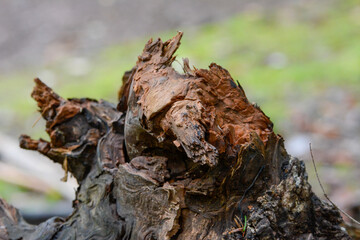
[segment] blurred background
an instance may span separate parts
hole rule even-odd
[[[71,205],[77,184],[72,177],[66,184],[59,180],[65,175],[61,167],[43,158],[40,154],[23,150],[18,147],[18,138],[21,133],[29,134],[34,138],[48,138],[44,130],[44,121],[37,122],[39,115],[36,104],[30,97],[34,78],[38,77],[64,97],[87,97],[107,100],[116,104],[117,91],[121,85],[122,74],[134,65],[149,37],[167,39],[180,30],[185,33],[178,53],[178,62],[174,62],[175,69],[181,71],[181,57],[188,57],[191,65],[204,69],[213,61],[229,70],[235,80],[239,81],[245,90],[250,101],[256,102],[274,123],[276,132],[283,135],[288,153],[302,159],[306,162],[310,182],[318,196],[324,197],[314,174],[309,149],[311,141],[319,175],[331,200],[360,220],[360,43],[360,2],[348,0],[272,0],[254,1],[226,0],[171,1],[161,0],[80,0],[76,1],[18,0],[2,0],[0,4],[0,196],[21,210],[30,222],[41,221],[53,215],[67,216],[71,211]]]

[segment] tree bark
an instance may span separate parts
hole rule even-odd
[[[184,59],[184,75],[177,72],[170,66],[175,59],[174,54],[179,46],[182,33],[178,33],[175,37],[167,41],[151,40],[147,43],[134,68],[125,73],[117,107],[107,102],[88,99],[63,99],[38,79],[32,94],[46,123],[46,130],[50,137],[50,142],[43,140],[34,140],[24,134],[19,139],[22,148],[38,151],[61,165],[76,178],[79,184],[73,204],[74,212],[65,219],[54,217],[37,226],[27,224],[13,207],[0,200],[0,239],[311,239],[351,239],[341,226],[342,219],[338,211],[332,206],[320,200],[311,190],[303,162],[287,154],[282,137],[273,133],[273,124],[258,106],[249,102],[242,87],[233,80],[228,71],[213,63],[206,69],[190,68],[188,60]]]

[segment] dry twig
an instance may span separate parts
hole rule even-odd
[[[360,225],[360,222],[356,220],[343,210],[338,207],[335,203],[333,203],[325,192],[325,191],[319,177],[316,167],[315,163],[311,146],[311,143],[309,143],[310,152],[313,165],[315,170],[316,176],[323,193],[325,198],[338,210],[346,216],[355,223],[359,225]]]

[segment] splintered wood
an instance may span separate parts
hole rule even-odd
[[[187,70],[183,76],[176,71],[170,66],[175,59],[174,54],[179,45],[183,33],[180,33],[172,39],[164,43],[159,39],[155,41],[151,40],[147,43],[144,50],[130,76],[125,81],[120,98],[124,98],[124,104],[128,104],[129,113],[126,118],[126,145],[129,156],[134,157],[142,154],[142,148],[139,152],[139,136],[145,132],[149,133],[160,142],[171,140],[170,145],[174,141],[185,151],[187,156],[195,162],[215,166],[221,154],[234,155],[239,151],[241,145],[250,141],[250,133],[255,132],[266,145],[268,137],[272,132],[272,123],[269,119],[260,109],[249,102],[242,88],[234,82],[228,71],[214,63],[210,65],[209,70],[201,69]],[[189,69],[189,63],[185,60],[184,65]],[[118,109],[125,109],[121,104]],[[133,87],[129,87],[131,81]]]
[[[233,80],[228,71],[213,63],[206,69],[190,68],[189,60],[184,59],[184,75],[177,72],[171,67],[183,33],[178,33],[175,37],[165,42],[159,39],[148,42],[133,69],[125,73],[117,107],[105,101],[98,101],[85,98],[65,100],[36,78],[32,97],[37,101],[40,113],[46,121],[46,131],[50,137],[50,141],[32,139],[24,134],[20,138],[20,146],[25,149],[36,150],[63,166],[65,171],[74,175],[80,185],[76,192],[76,198],[73,202],[74,212],[67,218],[52,218],[37,226],[26,224],[14,208],[0,200],[0,239],[7,239],[149,239],[169,240],[208,239],[350,239],[340,226],[342,222],[339,212],[316,197],[308,183],[304,163],[289,156],[285,150],[282,137],[273,132],[273,124],[260,108],[249,102],[242,87]]]

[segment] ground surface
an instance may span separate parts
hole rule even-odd
[[[284,0],[268,1],[259,1],[255,4],[250,1],[229,0],[225,3],[214,0],[201,0],[196,2],[189,0],[175,1],[170,4],[164,0],[147,1],[143,0],[122,0],[118,1],[112,0],[100,0],[90,1],[82,0],[74,2],[69,0],[59,1],[34,0],[32,1],[19,0],[15,1],[5,1],[1,3],[0,14],[0,71],[13,71],[25,67],[31,67],[35,65],[45,65],[52,61],[65,56],[80,55],[90,56],[105,47],[121,41],[128,41],[135,38],[153,35],[158,32],[166,30],[182,29],[186,26],[192,26],[222,20],[253,6],[261,5],[267,8],[277,8],[283,5]],[[296,2],[290,1],[286,5],[294,4]]]

